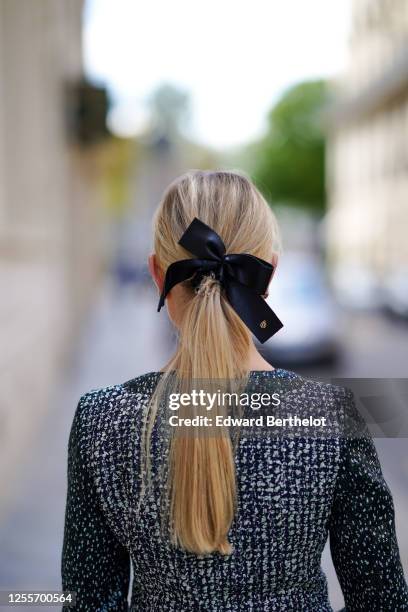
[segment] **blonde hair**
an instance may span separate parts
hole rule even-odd
[[[203,171],[193,170],[186,173],[170,184],[163,196],[154,219],[154,249],[158,265],[164,274],[172,262],[194,256],[179,245],[178,241],[193,219],[197,217],[218,233],[225,244],[227,253],[247,253],[269,261],[273,254],[280,250],[279,230],[274,214],[262,195],[246,176],[241,173],[228,171]],[[232,549],[228,539],[228,532],[234,517],[237,499],[233,446],[230,435],[180,435],[171,437],[169,453],[167,487],[169,522],[173,542],[186,550],[198,554],[205,554],[217,551],[224,554],[230,554]],[[142,473],[147,474],[150,468],[150,441],[159,403],[171,373],[175,373],[188,385],[188,381],[200,379],[245,379],[249,373],[246,367],[252,334],[229,304],[219,282],[211,276],[205,276],[196,292],[186,280],[183,284],[185,298],[178,334],[178,346],[155,390],[147,414],[143,436]]]

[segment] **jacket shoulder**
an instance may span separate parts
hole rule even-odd
[[[301,397],[303,400],[312,399],[319,399],[330,403],[334,401],[336,402],[343,401],[348,402],[353,401],[353,392],[347,387],[306,377],[299,374],[294,374],[288,378],[287,389]]]
[[[124,442],[129,433],[137,424],[140,420],[140,416],[150,397],[153,384],[149,373],[122,383],[92,389],[84,393],[80,398],[74,415],[73,427],[76,431],[81,448],[87,454],[97,447],[101,445],[103,441],[116,439]]]
[[[283,409],[302,417],[326,417],[327,427],[325,434],[340,435],[344,430],[344,426],[356,421],[357,417],[353,394],[350,389],[346,387],[305,377],[298,374],[284,382],[281,388],[281,405]]]
[[[149,398],[157,382],[157,372],[149,372],[128,380],[124,382],[103,387],[93,388],[80,397],[77,410],[81,420],[87,421],[105,416],[111,417],[120,412],[125,412],[130,405],[134,408],[143,403],[145,399]]]

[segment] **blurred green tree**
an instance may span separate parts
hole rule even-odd
[[[327,84],[322,80],[302,82],[288,89],[269,113],[266,135],[257,142],[250,145],[245,155],[248,159],[249,169],[254,181],[270,201],[301,206],[315,212],[321,212],[325,206],[325,138],[322,123],[322,112],[328,103]]]

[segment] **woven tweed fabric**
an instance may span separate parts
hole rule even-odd
[[[195,555],[173,546],[161,527],[160,514],[163,485],[159,467],[166,464],[168,441],[156,425],[152,436],[152,484],[140,502],[140,446],[143,412],[162,373],[151,372],[124,383],[90,391],[80,398],[71,429],[68,456],[68,486],[62,559],[62,589],[77,592],[76,611],[191,612],[330,612],[332,608],[329,603],[326,579],[321,569],[321,555],[329,534],[333,560],[344,595],[347,611],[382,612],[408,611],[408,593],[396,542],[392,496],[383,478],[373,442],[368,438],[300,438],[241,435],[235,451],[238,497],[238,508],[228,536],[234,548],[231,555]],[[292,408],[313,413],[314,407],[322,404],[336,408],[340,402],[354,403],[351,393],[344,388],[307,380],[300,395],[292,394]],[[270,372],[250,372],[250,379],[256,383],[300,376],[287,370],[277,369]],[[131,565],[134,573],[129,605],[128,600]]]

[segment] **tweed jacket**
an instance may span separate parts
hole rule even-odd
[[[235,452],[238,504],[228,537],[234,548],[232,555],[196,555],[173,545],[160,526],[160,502],[163,491],[159,467],[166,463],[167,443],[160,435],[160,427],[154,427],[151,446],[153,482],[140,504],[140,442],[142,431],[142,416],[161,373],[151,372],[125,382],[87,392],[79,400],[71,430],[68,453],[68,485],[62,558],[62,589],[75,591],[77,595],[76,611],[191,612],[330,612],[332,608],[329,602],[326,578],[321,568],[321,555],[328,537],[334,564],[344,596],[346,612],[387,612],[408,611],[408,592],[402,569],[395,532],[393,503],[390,491],[384,479],[373,442],[368,436],[349,439],[339,436],[317,438],[256,436],[241,434]],[[336,409],[340,402],[353,403],[352,394],[343,387],[303,379],[302,394],[292,394],[291,406],[312,411],[322,405]],[[276,369],[270,372],[250,372],[250,378],[256,382],[301,378],[289,370]]]

